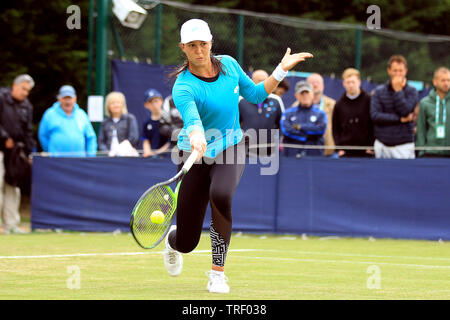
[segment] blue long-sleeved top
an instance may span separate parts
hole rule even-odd
[[[239,121],[239,94],[252,103],[261,103],[269,96],[265,90],[263,82],[257,85],[247,76],[235,59],[226,55],[216,57],[221,61],[225,74],[220,73],[216,81],[210,82],[199,79],[187,70],[179,75],[173,87],[172,94],[175,105],[180,112],[184,123],[183,128],[178,136],[178,147],[182,150],[190,151],[191,147],[188,136],[192,131],[197,130],[204,132],[207,143],[207,149],[205,153],[205,157],[213,158],[228,147],[239,143],[243,136]]]
[[[408,85],[398,92],[394,91],[389,81],[385,84],[377,87],[371,99],[371,108],[370,110],[372,122],[374,123],[374,137],[384,144],[391,146],[413,142],[414,140],[414,122],[401,123],[401,117],[405,117],[412,113],[418,102],[418,93],[416,89]]]
[[[75,104],[72,114],[68,116],[61,107],[59,102],[55,102],[52,107],[46,110],[39,125],[38,136],[39,140],[44,151],[57,155],[82,156],[86,154],[95,154],[97,150],[97,140],[95,132],[85,111]]]
[[[324,140],[323,135],[325,132],[327,125],[327,120],[326,113],[323,111],[313,107],[306,107],[299,105],[300,106],[287,109],[283,114],[280,123],[281,130],[284,136],[288,138],[288,141],[296,143],[312,145],[324,145]],[[300,125],[300,130],[293,128],[296,124]]]

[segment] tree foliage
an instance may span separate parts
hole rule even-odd
[[[220,0],[214,2],[214,6],[222,7],[232,9],[237,9],[268,13],[275,13],[283,15],[334,22],[344,22],[364,25],[369,15],[365,12],[370,5],[378,5],[381,10],[381,24],[382,28],[430,34],[450,35],[450,25],[448,22],[450,18],[450,0],[429,0],[425,1],[419,0],[355,0],[343,2],[339,1],[307,0],[282,0],[278,1],[268,0],[248,1],[250,0]],[[205,5],[211,5],[211,1],[207,0],[182,0],[182,2]]]
[[[83,102],[86,98],[85,92],[87,75],[88,47],[88,1],[77,1],[69,0],[47,1],[23,0],[21,1],[2,1],[0,5],[0,36],[1,40],[0,71],[2,75],[0,82],[0,86],[11,86],[13,80],[18,74],[27,73],[34,78],[36,85],[29,97],[34,106],[34,122],[37,123],[45,110],[55,101],[58,90],[63,84],[71,84],[76,88],[79,101]],[[66,25],[67,20],[70,15],[66,11],[69,6],[74,4],[79,5],[81,10],[81,29],[68,29]]]

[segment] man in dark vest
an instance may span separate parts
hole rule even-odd
[[[20,206],[21,192],[19,186],[23,181],[21,176],[25,170],[23,166],[19,168],[10,163],[21,163],[26,166],[28,161],[28,157],[32,150],[35,144],[32,135],[32,111],[33,107],[27,98],[31,90],[34,86],[34,82],[30,75],[23,74],[16,77],[11,88],[1,88],[0,91],[0,203],[0,218],[3,214],[3,234],[18,233],[25,232],[19,228],[20,220],[19,208]]]

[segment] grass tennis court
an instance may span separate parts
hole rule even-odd
[[[67,232],[63,233],[48,232],[34,234],[0,236],[0,299],[187,299],[200,300],[229,299],[262,300],[343,299],[450,299],[450,246],[448,242],[403,240],[305,237],[289,235],[280,236],[233,233],[225,270],[232,291],[227,295],[210,294],[206,290],[207,278],[204,273],[210,269],[211,263],[209,235],[205,232],[195,252],[184,255],[183,273],[177,278],[170,277],[165,270],[162,256],[163,244],[151,250],[140,249],[129,234]]]

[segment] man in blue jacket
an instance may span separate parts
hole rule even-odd
[[[97,140],[95,132],[85,111],[79,107],[76,101],[76,93],[74,88],[68,84],[60,88],[57,101],[44,114],[40,123],[38,134],[39,140],[44,151],[51,153],[52,155],[65,156],[85,156],[87,152],[90,155],[95,155],[97,150]]]
[[[322,146],[324,145],[324,134],[327,127],[327,120],[326,113],[322,110],[313,107],[313,89],[310,83],[306,81],[299,81],[295,87],[295,96],[299,103],[298,107],[293,107],[288,109],[283,113],[280,124],[281,130],[284,136],[283,142],[287,144]],[[322,148],[309,149],[303,148],[299,149],[285,148],[284,154],[288,156],[295,155],[296,157],[309,156],[321,156],[325,153]]]
[[[389,59],[387,71],[390,79],[385,85],[381,85],[377,87],[371,100],[371,117],[374,124],[374,134],[375,138],[374,149],[376,158],[415,159],[414,136],[414,128],[413,117],[414,109],[418,102],[418,93],[415,88],[407,85],[406,75],[407,73],[407,63],[405,58],[400,55],[394,55]]]

